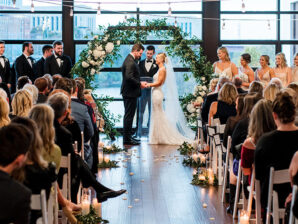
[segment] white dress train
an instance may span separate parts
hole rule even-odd
[[[162,90],[162,86],[157,87],[152,87],[152,109],[150,126],[149,133],[149,144],[156,144],[177,145],[181,145],[185,141],[191,143],[194,141],[185,137],[179,133],[178,129],[174,126],[172,122],[170,122],[171,117],[167,117],[167,116],[163,109],[163,103],[164,95]],[[153,81],[156,82],[158,79],[158,71],[153,77]]]

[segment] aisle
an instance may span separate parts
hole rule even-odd
[[[120,168],[102,170],[99,174],[100,181],[107,186],[116,190],[122,188],[127,189],[128,193],[103,203],[103,218],[109,220],[111,224],[176,224],[221,223],[232,223],[232,217],[225,214],[225,209],[220,200],[220,189],[213,187],[205,188],[194,186],[190,184],[192,177],[192,169],[181,165],[182,158],[177,151],[177,146],[152,146],[148,145],[146,140],[143,140],[141,146],[132,147],[131,156],[121,153],[110,155],[110,159],[119,160],[121,159]],[[203,208],[203,203],[207,204],[208,208]],[[122,160],[127,158],[132,158],[126,162]]]

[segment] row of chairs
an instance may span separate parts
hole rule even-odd
[[[230,192],[227,187],[228,179],[228,173],[233,166],[232,155],[230,151],[231,147],[231,136],[228,137],[227,148],[224,147],[220,139],[220,135],[224,134],[225,125],[220,123],[218,119],[211,119],[211,126],[206,125],[207,135],[207,143],[210,147],[210,151],[208,155],[206,166],[212,169],[214,174],[216,174],[218,178],[218,185],[222,185],[222,195],[221,200],[224,204],[226,194]],[[261,215],[260,192],[260,182],[255,179],[255,170],[252,171],[251,184],[248,188],[249,192],[249,197],[247,201],[244,195],[244,190],[242,190],[242,194],[240,196],[241,188],[245,185],[241,184],[243,177],[241,166],[241,161],[239,161],[238,174],[234,207],[233,212],[233,219],[237,218],[238,210],[241,209],[246,209],[250,218],[251,216],[253,198],[255,201],[255,222],[258,224],[262,224]],[[273,219],[273,224],[278,224],[281,218],[284,222],[285,210],[278,207],[278,195],[273,189],[274,184],[288,183],[290,180],[288,170],[282,170],[274,171],[273,167],[270,168],[270,178],[268,198],[268,202],[266,224],[270,224],[270,215]],[[203,134],[203,128],[202,121],[198,119],[198,138],[202,148],[204,139]],[[298,224],[298,221],[294,219],[292,212],[291,211],[289,224]],[[293,193],[292,208],[295,196],[297,193],[297,186],[293,185]],[[226,156],[224,160],[222,160],[222,153],[225,152]]]

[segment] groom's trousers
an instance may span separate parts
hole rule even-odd
[[[133,119],[136,111],[137,103],[137,98],[129,98],[123,97],[125,112],[124,111],[123,127],[124,131],[123,136],[123,140],[126,141],[130,141],[131,139],[132,129]]]

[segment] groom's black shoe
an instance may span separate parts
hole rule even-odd
[[[140,142],[141,140],[135,137],[131,137],[132,140],[136,142]]]
[[[131,139],[130,140],[124,141],[123,142],[124,145],[140,145],[140,142],[137,142]]]

